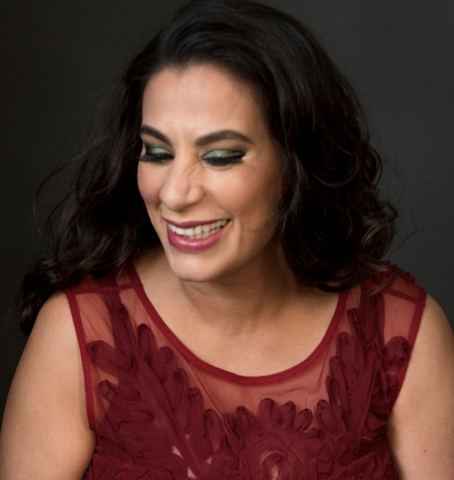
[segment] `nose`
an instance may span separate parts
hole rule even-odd
[[[175,211],[181,211],[200,202],[204,198],[203,177],[202,169],[197,159],[193,159],[188,155],[181,155],[175,157],[169,167],[160,191],[160,199],[162,203],[167,209]]]

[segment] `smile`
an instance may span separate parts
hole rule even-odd
[[[221,220],[208,224],[198,225],[194,227],[188,228],[181,228],[176,226],[169,223],[168,227],[170,231],[178,235],[190,240],[200,239],[204,239],[211,235],[215,234],[225,226],[228,222],[228,220]]]
[[[231,222],[227,219],[210,222],[188,222],[178,225],[166,221],[167,227],[167,238],[170,245],[178,251],[190,253],[199,253],[214,247],[222,238],[227,228],[229,228],[225,226]]]

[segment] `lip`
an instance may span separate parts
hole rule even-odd
[[[221,221],[226,219],[219,219],[209,220],[203,221],[205,220],[195,221],[190,221],[178,223],[174,221],[169,220],[165,218],[162,219],[167,223],[180,228],[189,228],[194,227],[200,225],[204,225],[214,223],[218,221]]]
[[[214,234],[202,239],[191,239],[185,238],[171,231],[169,227],[169,223],[181,228],[189,228],[195,225],[203,225],[203,223],[198,222],[187,222],[183,224],[176,224],[172,222],[167,222],[166,227],[167,237],[170,245],[177,250],[191,253],[202,252],[215,246],[220,240],[224,234],[225,229],[227,228],[230,222]],[[211,221],[209,222],[205,222],[204,224],[215,222]],[[191,223],[191,225],[187,224]]]

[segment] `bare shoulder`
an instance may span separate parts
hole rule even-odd
[[[0,477],[5,480],[13,479],[64,479],[81,478],[90,459],[94,446],[93,433],[89,430],[85,409],[83,374],[78,345],[70,310],[64,293],[58,292],[44,304],[39,314],[20,361],[10,391],[3,421],[0,447]]]
[[[402,480],[416,480],[434,478],[441,480],[454,478],[454,334],[442,309],[432,297],[428,296],[422,318],[403,386],[390,417],[388,436]]]

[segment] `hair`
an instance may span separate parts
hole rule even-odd
[[[371,146],[367,122],[355,92],[310,31],[297,20],[273,8],[249,0],[192,0],[180,9],[168,25],[157,33],[129,65],[113,95],[109,112],[91,146],[80,158],[80,165],[69,195],[51,215],[47,224],[53,234],[52,251],[48,258],[39,260],[34,269],[24,280],[22,330],[29,334],[40,307],[56,291],[78,283],[88,274],[100,277],[120,268],[159,241],[138,191],[136,178],[138,158],[142,145],[139,135],[143,92],[150,77],[167,67],[183,68],[195,64],[210,64],[226,70],[249,85],[258,96],[271,132],[278,144],[286,188],[279,206],[278,232],[290,268],[301,281],[323,290],[342,291],[358,284],[371,274],[383,272],[390,268],[381,261],[393,239],[396,210],[379,195],[378,186],[383,161]]]

